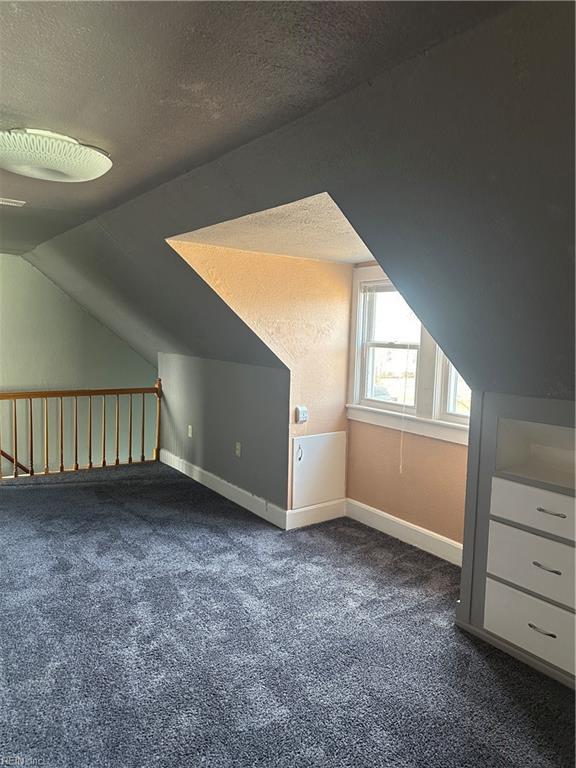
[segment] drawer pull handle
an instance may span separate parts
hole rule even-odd
[[[529,628],[538,633],[554,639],[556,639],[557,635],[553,633],[549,632],[546,631],[540,628],[536,625],[532,623],[528,623]]]
[[[539,505],[536,509],[536,510],[542,513],[552,516],[563,519],[567,519],[567,515],[563,513],[551,511],[544,508],[540,506]]]
[[[543,564],[537,561],[533,561],[532,564],[537,567],[543,570],[553,574],[561,576],[562,572],[558,570],[550,568]]]

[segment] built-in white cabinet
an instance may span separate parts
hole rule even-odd
[[[293,438],[292,463],[292,509],[298,509],[345,498],[346,464],[346,432],[341,431]]]
[[[511,587],[488,577],[486,584],[484,627],[488,632],[509,642],[515,646],[573,675],[574,671],[574,644],[575,638],[574,615],[566,610]]]
[[[493,476],[491,490],[490,513],[493,518],[500,518],[504,521],[515,523],[532,529],[536,531],[572,541],[575,540],[576,519],[574,498],[571,496]]]
[[[488,575],[498,578],[527,591],[574,610],[574,548],[570,545],[553,540],[534,533],[491,520],[489,528],[489,537],[487,567]]]
[[[496,452],[496,471],[500,474],[522,482],[529,482],[533,481],[546,483],[564,490],[574,491],[575,483],[574,460],[574,430],[569,427],[523,419],[515,419],[503,417],[499,419]]]
[[[476,396],[476,419],[471,432],[461,599],[457,614],[459,625],[569,685],[574,685],[575,633],[575,517],[574,481],[575,467],[573,403],[485,394]]]

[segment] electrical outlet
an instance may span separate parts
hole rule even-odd
[[[187,434],[188,434],[188,438],[192,438],[193,436],[193,429],[192,425],[189,424]]]
[[[237,441],[235,443],[235,448],[234,452],[236,457],[240,458],[242,453],[242,446],[241,442]]]

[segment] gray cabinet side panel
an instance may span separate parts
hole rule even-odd
[[[457,610],[458,621],[469,622],[472,590],[475,547],[477,511],[477,498],[482,430],[483,392],[473,391],[472,396],[468,448],[466,493],[463,547],[463,556],[460,592],[460,600]]]

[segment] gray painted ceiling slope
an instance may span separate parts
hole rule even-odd
[[[574,243],[573,144],[573,6],[564,3],[522,4],[406,63],[278,130],[100,216],[94,225],[102,234],[101,251],[88,261],[82,248],[87,226],[75,229],[76,244],[61,238],[38,248],[28,258],[72,295],[83,287],[82,303],[98,316],[100,299],[109,284],[121,295],[103,320],[138,349],[136,334],[140,318],[145,315],[151,327],[166,329],[165,337],[150,341],[149,353],[190,348],[190,353],[235,360],[238,323],[227,323],[223,302],[195,338],[196,325],[203,322],[204,300],[199,278],[191,269],[185,277],[179,257],[163,242],[164,238],[327,191],[471,386],[481,390],[563,398],[573,396],[573,247]],[[264,352],[255,339],[242,362],[261,362]],[[123,328],[126,316],[134,318],[134,339]]]
[[[270,367],[286,368],[284,364],[185,262],[157,234],[144,248],[134,249],[119,243],[113,233],[99,220],[94,220],[63,234],[36,249],[26,258],[61,288],[156,367],[158,352],[170,352]]]
[[[386,68],[502,10],[504,3],[450,2],[5,2],[0,3],[0,128],[35,127],[52,129],[107,150],[115,162],[111,172],[91,183],[72,185],[28,179],[0,171],[0,196],[29,201],[25,209],[0,209],[1,249],[19,254],[166,180],[216,158],[226,152],[295,119]]]

